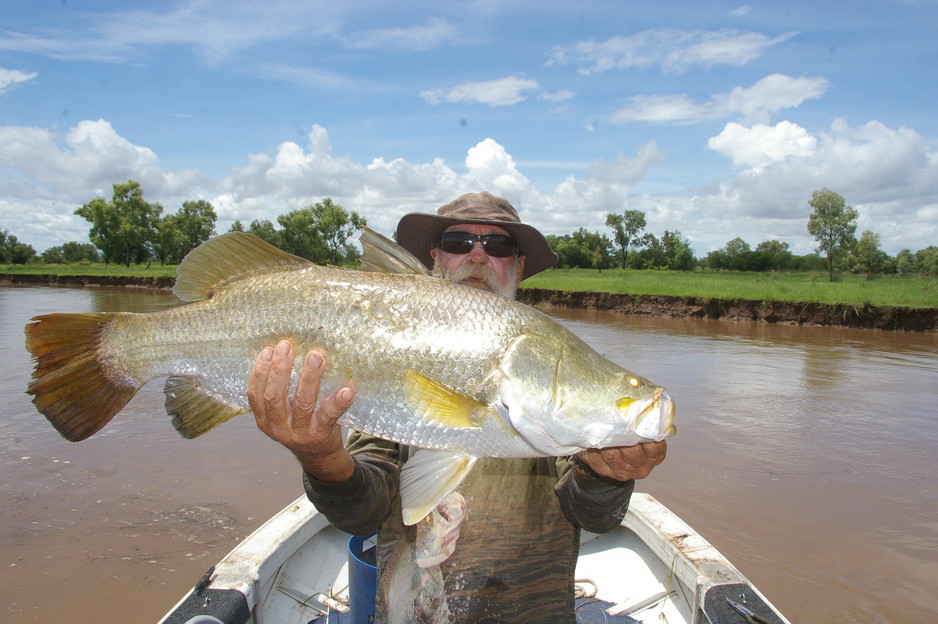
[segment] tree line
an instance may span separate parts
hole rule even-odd
[[[70,242],[48,249],[38,256],[33,248],[20,242],[6,230],[0,231],[0,262],[18,264],[30,262],[57,263],[98,262],[131,265],[157,261],[161,264],[177,264],[193,249],[216,234],[217,215],[211,203],[204,200],[186,201],[176,213],[164,215],[161,203],[146,201],[140,183],[130,180],[122,184],[114,184],[112,198],[97,197],[75,210],[75,214],[90,222],[89,243]],[[331,263],[338,265],[354,262],[358,256],[357,249],[347,241],[367,221],[354,212],[348,212],[328,198],[318,203],[277,217],[278,228],[269,220],[254,220],[246,227],[239,221],[234,222],[229,231],[249,232],[286,251],[321,264]]]
[[[547,235],[547,240],[558,255],[558,268],[631,269],[769,271],[826,271],[832,281],[837,271],[850,271],[871,276],[883,273],[938,275],[938,247],[931,246],[913,253],[906,248],[893,258],[881,250],[879,234],[866,230],[856,239],[857,210],[847,205],[841,195],[826,188],[812,193],[807,229],[819,243],[815,253],[799,256],[792,253],[787,242],[769,240],[758,243],[755,248],[738,236],[699,260],[694,256],[687,238],[679,230],[665,230],[660,237],[646,231],[646,213],[635,209],[607,215],[606,224],[613,237],[581,228],[569,235]],[[217,215],[211,203],[203,200],[185,201],[176,213],[164,215],[162,205],[145,201],[140,183],[130,180],[122,184],[114,184],[111,201],[97,196],[74,212],[90,222],[89,243],[69,242],[37,254],[33,248],[5,230],[0,230],[0,263],[24,264],[28,262],[63,263],[87,262],[176,264],[191,250],[214,235]],[[276,217],[276,222],[256,219],[246,226],[235,220],[229,231],[249,232],[286,251],[320,264],[354,264],[359,254],[349,240],[367,221],[328,198],[317,203]]]

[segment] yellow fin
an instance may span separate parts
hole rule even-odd
[[[404,525],[414,525],[430,513],[445,498],[459,486],[475,465],[477,457],[462,455],[446,451],[420,449],[403,465],[400,476],[400,492]]]
[[[37,362],[27,392],[33,396],[33,403],[63,437],[70,441],[83,440],[100,430],[125,406],[139,389],[139,385],[131,379],[120,379],[109,373],[107,363],[99,360],[100,336],[116,314],[112,313],[91,313],[87,314],[53,314],[34,317],[26,327],[26,346]]]
[[[213,396],[200,387],[196,379],[189,377],[170,377],[165,384],[166,410],[173,418],[173,425],[184,438],[191,439],[199,436],[220,424],[247,411],[246,408],[230,405]]]
[[[446,427],[455,429],[476,428],[480,426],[473,418],[482,409],[486,409],[486,405],[471,397],[449,387],[434,379],[413,370],[407,370],[404,374],[404,389],[419,417]]]
[[[360,239],[363,249],[361,264],[364,270],[376,272],[389,273],[430,275],[430,272],[422,262],[398,244],[367,227],[363,227]]]
[[[239,232],[230,232],[206,241],[186,255],[177,268],[177,280],[172,292],[182,301],[197,301],[209,298],[219,286],[263,270],[282,270],[290,268],[305,268],[314,264],[308,260],[290,254],[251,234]]]

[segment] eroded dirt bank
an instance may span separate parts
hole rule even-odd
[[[683,297],[563,291],[533,288],[519,290],[519,301],[532,305],[607,310],[625,314],[691,318],[728,319],[732,320],[826,326],[838,326],[867,329],[913,331],[938,331],[938,308],[912,308],[904,307],[773,301],[707,299],[696,297]],[[58,286],[114,286],[171,289],[175,281],[173,277],[61,276],[49,275],[0,274],[0,285],[23,284]]]
[[[845,327],[882,330],[933,331],[938,330],[938,308],[879,307],[868,305],[860,306],[803,302],[704,299],[695,297],[678,297],[654,295],[638,295],[586,292],[574,292],[539,289],[524,289],[519,292],[519,299],[528,305],[569,307],[574,308],[608,310],[626,314],[695,318],[726,319],[776,323]]]

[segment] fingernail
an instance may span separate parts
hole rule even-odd
[[[323,362],[323,358],[321,354],[317,352],[313,351],[308,354],[306,360],[306,364],[308,368],[312,370],[316,370],[321,367]]]
[[[271,361],[273,356],[273,352],[274,352],[273,348],[268,346],[263,348],[259,355],[259,360],[264,361]]]
[[[340,389],[337,393],[337,397],[341,402],[346,403],[350,403],[354,400],[355,394],[355,388],[346,386]]]
[[[276,346],[276,350],[275,351],[278,356],[285,356],[289,351],[291,346],[289,342],[285,340],[281,340]]]

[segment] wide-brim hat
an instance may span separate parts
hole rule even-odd
[[[437,245],[444,230],[452,225],[466,223],[495,225],[504,229],[515,239],[520,255],[525,256],[523,280],[554,265],[557,261],[557,255],[552,249],[544,236],[532,226],[522,223],[516,209],[506,200],[486,192],[464,194],[455,200],[440,207],[436,214],[424,213],[407,213],[399,222],[397,229],[397,243],[413,254],[430,269],[434,266],[429,250]]]

